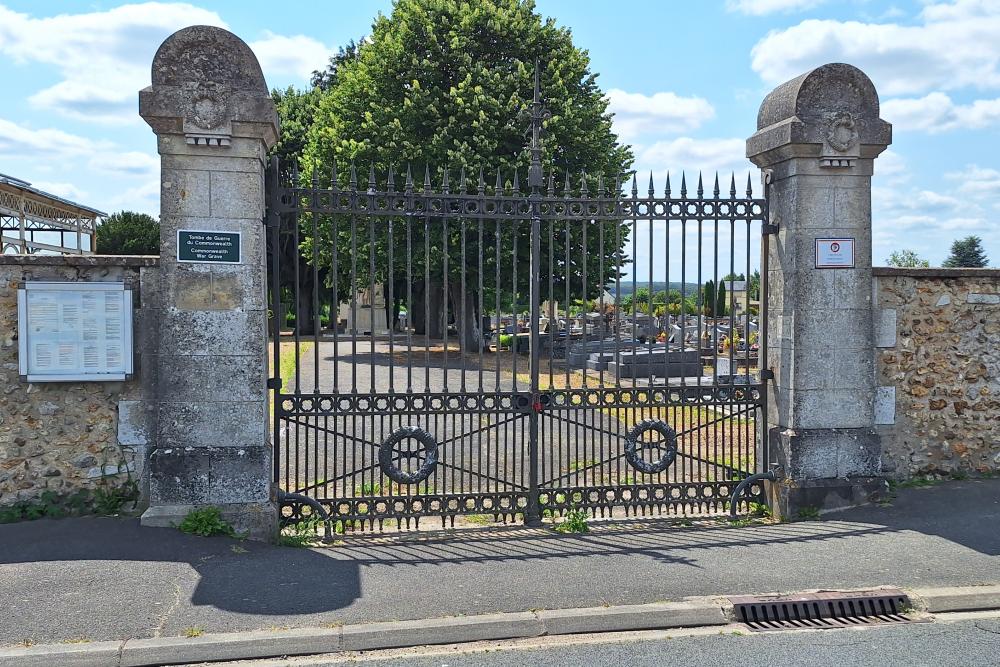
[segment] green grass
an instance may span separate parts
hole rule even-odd
[[[809,521],[818,520],[820,517],[820,511],[818,507],[811,506],[807,506],[799,509],[796,516],[798,521]]]
[[[573,508],[567,512],[560,523],[556,525],[554,529],[558,532],[563,533],[584,533],[589,532],[588,518],[586,510]]]
[[[319,540],[318,532],[324,522],[318,517],[312,517],[295,523],[285,527],[278,536],[278,545],[296,548],[302,548],[310,546]]]

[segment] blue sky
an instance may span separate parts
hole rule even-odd
[[[608,93],[622,139],[634,145],[639,170],[654,170],[659,184],[665,171],[747,172],[743,142],[754,130],[759,101],[777,84],[824,62],[851,62],[868,72],[882,95],[882,117],[894,124],[894,146],[877,161],[874,192],[874,262],[880,265],[894,248],[910,248],[937,264],[945,257],[952,238],[980,234],[993,265],[1000,265],[1000,159],[1000,0],[966,0],[914,2],[867,0],[721,0],[717,2],[537,0],[539,12],[572,29],[576,45],[589,50],[601,87]],[[175,29],[194,23],[222,24],[251,43],[270,86],[305,85],[310,71],[323,66],[329,53],[350,39],[366,35],[375,14],[392,10],[390,1],[283,3],[250,1],[185,3],[57,2],[0,0],[0,84],[5,93],[0,110],[0,171],[109,212],[125,208],[158,213],[158,172],[154,136],[137,115],[137,91],[149,83],[149,63],[158,44]]]

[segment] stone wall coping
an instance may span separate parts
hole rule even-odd
[[[940,267],[918,268],[878,267],[872,267],[873,276],[880,277],[891,277],[895,276],[931,279],[938,278],[960,278],[964,277],[979,278],[1000,278],[1000,268],[946,268]]]
[[[6,255],[0,254],[0,265],[31,266],[93,267],[154,267],[159,265],[159,256],[151,255],[33,255]]]

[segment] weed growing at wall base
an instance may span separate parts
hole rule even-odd
[[[212,506],[208,506],[191,510],[177,527],[180,531],[190,534],[208,537],[208,536],[221,535],[232,537],[237,537],[235,529],[226,521],[222,517],[220,508]]]
[[[556,532],[567,533],[584,533],[589,532],[587,511],[573,508],[565,513],[563,520],[555,527]]]

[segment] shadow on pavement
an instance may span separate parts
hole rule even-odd
[[[331,558],[320,551],[282,547],[221,537],[206,538],[188,535],[174,529],[141,527],[137,519],[91,518],[73,518],[57,520],[40,520],[0,526],[0,570],[7,564],[32,564],[74,561],[117,562],[123,578],[144,577],[142,563],[187,563],[201,577],[190,599],[193,605],[208,605],[228,611],[268,615],[296,615],[331,611],[350,605],[361,594],[357,563]]]

